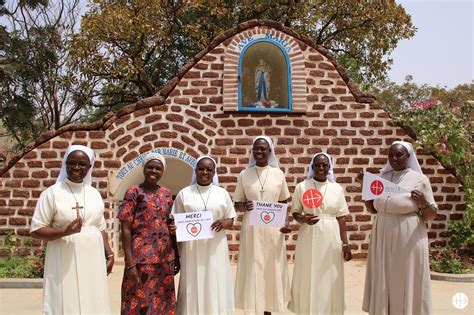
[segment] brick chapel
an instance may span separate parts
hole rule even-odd
[[[413,141],[402,128],[395,126],[386,112],[377,104],[373,96],[361,93],[326,49],[276,22],[265,20],[251,20],[221,34],[208,47],[186,63],[175,77],[171,80],[155,95],[127,106],[117,113],[109,113],[101,120],[90,124],[72,125],[45,133],[21,155],[11,158],[0,172],[0,237],[12,232],[19,236],[22,255],[38,251],[41,241],[30,241],[29,226],[39,194],[55,182],[60,170],[62,157],[66,148],[72,144],[82,144],[94,149],[97,156],[93,173],[93,184],[101,193],[105,203],[108,227],[115,254],[120,255],[120,227],[115,217],[119,203],[128,187],[141,181],[143,156],[152,151],[159,152],[166,157],[168,166],[160,183],[170,188],[174,194],[190,183],[192,168],[198,156],[208,154],[217,160],[220,185],[226,188],[232,195],[239,172],[247,166],[253,138],[258,135],[269,135],[274,142],[281,169],[285,173],[290,192],[304,179],[312,155],[320,150],[326,151],[334,157],[336,181],[344,187],[350,211],[347,221],[348,238],[355,258],[366,258],[372,218],[365,208],[361,196],[360,184],[354,181],[359,170],[366,170],[376,173],[385,163],[389,145],[395,140]],[[461,219],[465,208],[462,185],[432,156],[418,149],[417,155],[424,172],[430,179],[439,211],[435,219],[427,224],[431,247],[446,245],[448,221]],[[236,262],[239,240],[241,214],[227,234],[232,262]],[[298,226],[292,222],[292,232],[287,235],[287,251],[289,260],[293,260]],[[0,249],[0,255],[6,255],[6,249]]]

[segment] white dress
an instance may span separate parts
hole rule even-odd
[[[287,311],[286,305],[290,298],[290,287],[287,263],[285,236],[277,228],[249,226],[248,212],[245,211],[241,228],[235,292],[236,300],[236,308],[242,309],[247,313],[260,313],[264,311],[275,312],[283,312]],[[269,166],[263,167],[253,166],[241,172],[238,178],[236,190],[234,194],[234,201],[239,202],[255,200],[275,202],[286,200],[290,197],[284,174],[280,169]],[[258,171],[261,183],[258,179],[256,171]],[[264,191],[262,191],[260,183],[264,185]]]
[[[214,238],[182,242],[179,243],[179,248],[181,267],[177,303],[177,313],[193,315],[234,314],[234,293],[227,239],[225,229],[215,233]],[[195,184],[185,188],[178,193],[173,205],[172,213],[182,213],[202,211],[205,209],[212,210],[214,220],[221,219],[234,218],[236,215],[232,201],[227,191],[220,187],[212,185],[204,186]],[[202,200],[200,195],[197,186],[202,194]]]
[[[48,314],[110,314],[109,296],[108,292],[104,246],[101,231],[105,229],[104,206],[100,193],[90,185],[78,184],[68,180],[54,184],[42,192],[36,206],[31,225],[31,232],[47,226],[58,228],[65,227],[76,218],[76,210],[72,209],[76,204],[76,199],[80,206],[86,205],[84,209],[80,209],[80,215],[85,218],[81,232],[54,240],[47,243],[46,257],[44,275],[44,300],[43,313]]]
[[[374,206],[377,212],[374,224],[371,232],[367,265],[363,303],[362,309],[371,314],[432,314],[429,257],[429,242],[424,220],[418,213],[418,206],[411,198],[411,193],[406,193],[398,195],[374,200]],[[431,206],[437,207],[432,192],[429,179],[424,175],[408,168],[402,171],[395,171],[386,173],[380,176],[395,183],[409,191],[416,189],[421,191]]]
[[[307,179],[296,186],[292,202],[292,212],[296,212],[318,216],[320,220],[314,225],[302,224],[299,230],[295,253],[295,261],[291,294],[292,298],[288,308],[298,314],[342,314],[345,308],[344,297],[344,274],[342,250],[342,242],[340,236],[340,230],[337,217],[344,216],[349,213],[347,204],[344,195],[344,188],[338,184],[327,181],[323,183],[311,179]],[[304,193],[311,189],[318,189],[323,197],[320,206],[316,208],[307,207],[303,201]]]

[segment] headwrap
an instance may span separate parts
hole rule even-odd
[[[254,139],[253,144],[254,145],[256,141],[261,139],[265,140],[268,144],[271,152],[270,153],[268,157],[268,165],[273,166],[271,167],[279,168],[279,164],[275,154],[275,152],[272,140],[267,136],[259,136]],[[248,164],[247,168],[249,168],[256,165],[256,161],[252,153],[249,160],[249,164]]]
[[[198,163],[203,159],[210,159],[214,164],[214,171],[215,171],[214,175],[212,179],[212,185],[218,186],[218,181],[217,170],[217,164],[215,160],[212,157],[208,156],[202,156],[197,159],[193,169],[192,176],[191,185],[196,184],[197,182],[197,181],[196,171]]]
[[[85,183],[83,184],[91,185],[92,183],[92,177],[91,175],[92,171],[95,161],[95,154],[93,150],[85,146],[81,145],[72,145],[67,148],[67,149],[63,158],[61,170],[56,182],[57,183],[65,181],[68,177],[66,169],[66,162],[68,157],[72,152],[77,151],[81,151],[85,153],[88,157],[90,162],[91,167],[90,167],[88,172],[83,181]]]
[[[156,153],[149,153],[144,157],[143,168],[144,168],[148,162],[149,162],[152,160],[157,160],[161,162],[163,166],[163,170],[167,169],[166,168],[166,161],[164,157],[160,154]]]
[[[396,144],[399,144],[403,146],[407,149],[409,156],[409,158],[407,162],[407,167],[411,168],[413,170],[422,174],[422,171],[417,159],[416,156],[415,152],[411,143],[403,141],[395,141],[390,145],[392,146]],[[381,174],[387,173],[394,170],[393,169],[388,160],[385,166],[385,167],[380,170]]]
[[[335,182],[335,180],[333,168],[333,162],[331,156],[326,153],[322,152],[318,152],[320,153],[316,153],[311,160],[309,167],[308,176],[307,174],[307,179],[310,179],[314,177],[313,164],[315,158],[319,155],[323,155],[327,157],[329,161],[329,169],[328,173],[327,178],[329,182]]]

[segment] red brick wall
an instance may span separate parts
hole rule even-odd
[[[221,185],[233,193],[237,175],[247,164],[253,137],[266,134],[273,139],[281,168],[285,172],[290,191],[303,179],[312,155],[320,149],[325,150],[334,157],[337,182],[344,186],[350,211],[347,221],[349,239],[356,257],[366,257],[372,218],[365,209],[360,197],[360,186],[354,180],[358,171],[366,168],[374,173],[385,164],[388,145],[395,139],[410,139],[401,128],[393,126],[388,115],[375,104],[363,103],[338,67],[319,49],[289,35],[289,31],[283,34],[297,43],[302,53],[306,78],[306,113],[279,114],[224,111],[223,88],[226,49],[236,34],[223,39],[196,60],[186,65],[181,73],[156,96],[131,105],[115,115],[109,114],[100,122],[83,127],[77,126],[37,140],[42,142],[14,164],[0,177],[0,236],[12,231],[21,236],[22,240],[28,239],[29,226],[37,199],[42,190],[54,183],[59,171],[63,153],[69,144],[81,144],[91,146],[98,156],[93,174],[93,182],[105,198],[109,228],[113,229],[112,210],[108,188],[108,176],[139,155],[156,147],[173,147],[196,157],[202,154],[211,154],[219,163],[218,173]],[[448,219],[461,219],[464,209],[462,187],[432,156],[418,150],[418,157],[424,172],[430,179],[440,211],[434,221],[428,223],[431,246],[446,244]],[[241,215],[228,235],[232,259],[235,261],[238,249]],[[293,232],[288,235],[288,256],[293,259],[298,226],[292,223]],[[32,247],[23,246],[22,252],[26,254],[36,248],[41,242],[35,241]],[[0,255],[6,253],[6,249],[0,249]],[[286,31],[282,26],[276,33]]]

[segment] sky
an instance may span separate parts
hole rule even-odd
[[[474,78],[474,66],[473,62],[474,48],[474,0],[397,0],[411,16],[413,24],[418,30],[413,38],[399,42],[397,47],[391,55],[394,62],[388,74],[390,80],[399,83],[403,82],[406,75],[413,75],[415,83],[420,84],[438,85],[452,88],[459,84],[472,82]]]

